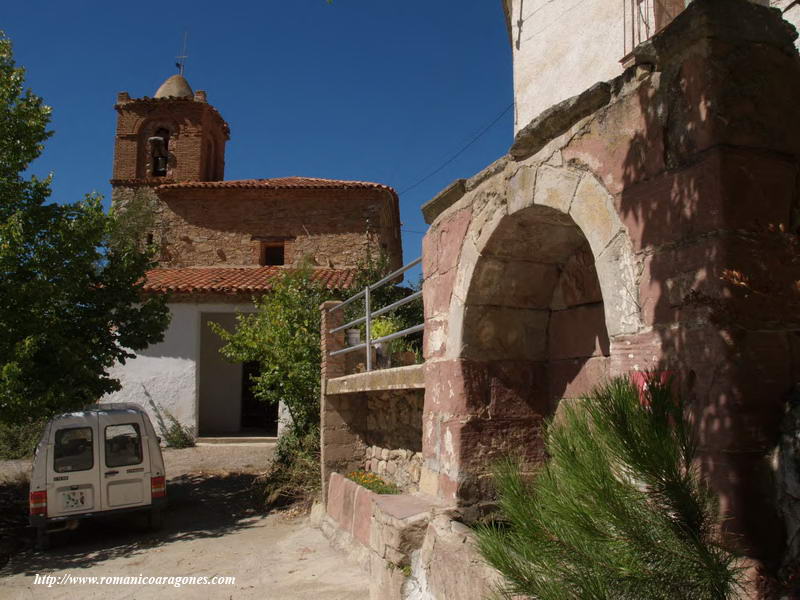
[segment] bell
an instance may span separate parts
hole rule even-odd
[[[166,175],[167,167],[167,157],[163,156],[154,157],[155,162],[154,169],[154,174],[158,176],[162,176]]]

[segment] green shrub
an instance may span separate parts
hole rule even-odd
[[[46,421],[31,421],[20,424],[16,424],[0,422],[0,459],[19,459],[31,457],[41,436]]]
[[[695,441],[684,414],[682,401],[671,394],[668,386],[652,382],[644,402],[637,388],[627,379],[617,379],[596,389],[587,399],[565,406],[546,434],[547,462],[534,476],[526,476],[521,462],[510,459],[497,466],[495,477],[500,509],[497,522],[477,527],[478,546],[485,559],[502,573],[505,582],[500,592],[504,597],[523,595],[542,600],[590,599],[723,599],[736,597],[742,579],[734,556],[719,545],[717,503],[694,466]]]
[[[360,470],[349,473],[346,477],[371,491],[380,494],[398,494],[402,492],[395,484],[388,482],[371,472]]]
[[[168,447],[179,449],[193,447],[195,446],[195,440],[191,431],[183,425],[171,414],[167,410],[163,410],[169,423],[162,433],[163,438]]]
[[[259,401],[272,405],[283,403],[301,440],[307,433],[319,430],[320,369],[321,358],[320,337],[320,304],[331,298],[331,291],[313,278],[313,268],[308,264],[303,264],[272,281],[272,291],[256,300],[256,312],[237,315],[236,331],[230,332],[213,322],[208,323],[225,343],[219,352],[230,362],[258,361],[259,365],[258,375],[251,378],[253,394]]]
[[[268,470],[261,479],[266,505],[270,508],[296,503],[309,507],[319,496],[321,485],[319,428],[315,427],[309,433],[301,434],[293,427],[279,438],[273,459]]]

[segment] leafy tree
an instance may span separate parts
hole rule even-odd
[[[268,503],[311,499],[319,486],[319,440],[321,339],[320,304],[339,295],[313,280],[313,270],[306,265],[297,269],[287,270],[275,281],[270,292],[256,301],[256,313],[238,315],[236,331],[229,332],[211,321],[210,326],[226,342],[220,351],[228,360],[239,362],[257,361],[260,367],[259,374],[253,378],[253,394],[260,401],[272,404],[283,402],[292,418],[291,428],[279,441],[270,471],[264,479]],[[372,261],[368,260],[358,267],[350,292],[354,293],[384,276],[388,270],[388,260],[382,258]],[[377,295],[378,306],[382,306],[408,294],[409,290],[390,284]],[[421,323],[421,302],[418,309],[407,304],[406,311]],[[364,313],[362,305],[348,312],[347,320],[351,320]]]
[[[357,272],[351,289],[353,294],[362,290],[367,286],[375,283],[391,272],[388,256],[382,252],[376,259],[368,257],[358,265]],[[413,283],[409,285],[401,285],[397,282],[392,282],[374,290],[371,295],[371,310],[373,311],[398,301],[420,290],[422,283]],[[398,330],[421,324],[424,320],[422,299],[416,299],[397,308],[390,312],[387,317],[396,325]],[[364,299],[359,299],[345,307],[345,321],[350,322],[365,315]],[[397,345],[402,345],[409,349],[421,352],[422,348],[422,331],[399,340]]]
[[[329,289],[312,279],[312,270],[308,267],[287,271],[274,283],[270,292],[257,300],[255,313],[237,315],[237,329],[231,333],[211,321],[209,325],[226,343],[220,351],[229,360],[239,362],[257,361],[260,366],[260,373],[253,378],[253,393],[260,401],[275,404],[282,401],[289,412],[297,435],[304,435],[313,431],[319,423],[320,369],[321,354],[320,343],[320,305],[332,295]]]
[[[117,361],[123,362],[151,343],[162,340],[169,316],[163,299],[140,297],[142,275],[151,265],[151,258],[137,249],[135,240],[119,235],[123,220],[104,214],[100,197],[92,194],[73,204],[48,203],[51,178],[26,177],[25,170],[42,151],[44,142],[49,136],[50,107],[29,90],[23,90],[24,70],[14,65],[10,41],[0,32],[0,423],[21,425],[59,411],[75,409],[97,400],[103,394],[120,389],[119,382],[110,377],[107,370]]]
[[[260,401],[272,404],[283,402],[292,418],[289,430],[280,439],[269,471],[263,479],[265,496],[269,505],[300,500],[310,502],[316,495],[320,483],[319,464],[320,373],[321,351],[320,329],[321,323],[319,305],[332,297],[332,292],[312,279],[313,271],[306,266],[295,270],[287,270],[274,283],[270,292],[257,300],[255,313],[238,315],[236,331],[230,332],[210,321],[211,328],[226,341],[220,352],[229,360],[239,362],[258,361],[260,373],[252,379],[254,396]]]
[[[506,582],[501,592],[505,598],[519,594],[542,600],[627,599],[723,599],[737,597],[741,574],[732,555],[719,545],[716,501],[694,467],[695,441],[685,417],[682,402],[671,394],[668,386],[651,381],[647,398],[643,403],[638,390],[628,379],[617,379],[601,387],[579,403],[567,405],[549,429],[546,442],[549,460],[533,478],[524,476],[522,464],[510,459],[497,467],[496,480],[500,501],[500,520],[478,528],[479,549],[488,562],[502,573]]]

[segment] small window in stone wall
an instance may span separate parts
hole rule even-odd
[[[283,242],[278,243],[262,243],[261,250],[260,264],[263,266],[281,266],[285,264],[285,246]]]

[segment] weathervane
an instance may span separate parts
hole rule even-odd
[[[180,75],[183,76],[184,72],[185,64],[185,59],[189,57],[186,53],[187,44],[188,32],[184,32],[183,43],[183,47],[182,51],[180,55],[175,57],[179,60],[175,64],[178,70]]]

